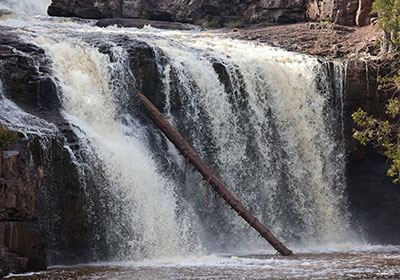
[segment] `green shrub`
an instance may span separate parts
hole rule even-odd
[[[3,148],[7,146],[15,143],[18,137],[18,132],[9,130],[5,125],[0,125],[0,148]]]

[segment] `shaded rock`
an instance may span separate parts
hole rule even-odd
[[[0,275],[4,275],[12,272],[24,272],[28,270],[41,270],[47,267],[45,250],[43,250],[44,246],[39,237],[37,229],[33,223],[35,211],[35,207],[36,195],[40,189],[43,177],[43,169],[33,164],[31,157],[29,142],[25,139],[19,139],[17,143],[11,146],[12,150],[0,150]]]
[[[386,175],[390,163],[381,150],[368,146],[363,146],[356,140],[352,138],[353,130],[356,126],[352,119],[351,114],[360,108],[380,119],[385,118],[385,102],[392,96],[387,93],[378,91],[377,76],[391,72],[391,69],[377,68],[373,62],[353,59],[347,61],[344,91],[344,136],[347,158],[346,176],[348,185],[348,195],[354,223],[359,225],[367,236],[369,241],[378,244],[400,244],[400,238],[398,233],[400,229],[400,189],[398,185],[393,184],[392,179]]]
[[[122,1],[120,0],[103,1],[85,0],[61,0],[59,1],[53,1],[48,10],[48,14],[52,16],[78,17],[96,19],[108,17],[122,17]]]
[[[174,21],[186,23],[193,23],[210,27],[239,21],[244,22],[296,22],[305,20],[306,6],[306,0],[290,0],[268,1],[244,0],[246,1],[235,0],[231,1],[211,0],[177,0],[159,1],[153,0],[149,1],[133,0],[108,1],[94,0],[83,0],[79,1],[71,0],[54,0],[49,8],[48,13],[55,16],[74,16],[86,18],[108,18],[112,17],[135,18],[164,21]]]
[[[386,173],[390,165],[386,157],[367,146],[361,155],[357,156],[349,156],[347,165],[348,181],[348,195],[350,203],[350,208],[353,218],[365,234],[369,241],[374,244],[400,244],[400,238],[399,234],[400,228],[400,190],[399,186],[392,183],[392,179],[386,175]]]
[[[12,11],[5,9],[1,9],[0,7],[0,17],[7,15],[9,15],[13,13]]]
[[[58,110],[60,106],[60,101],[57,95],[56,86],[51,79],[51,63],[46,56],[44,50],[38,47],[21,40],[15,30],[4,27],[0,27],[0,55],[1,67],[0,76],[6,96],[11,99],[19,106],[28,112],[51,121],[54,121],[61,118]]]

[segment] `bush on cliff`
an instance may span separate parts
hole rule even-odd
[[[384,38],[382,41],[382,50],[385,52],[392,52],[393,47],[396,49],[400,44],[400,0],[375,0],[372,9],[372,13],[378,14],[380,27],[384,30]]]
[[[354,132],[353,137],[358,140],[363,145],[370,143],[377,147],[383,148],[385,155],[393,162],[387,172],[388,176],[394,177],[393,182],[400,183],[400,101],[398,97],[400,92],[400,60],[399,62],[400,53],[399,49],[400,45],[400,0],[376,0],[373,5],[373,13],[377,13],[379,18],[379,23],[385,34],[381,46],[381,54],[386,63],[390,63],[392,71],[387,75],[383,77],[378,77],[379,86],[379,90],[384,91],[391,95],[386,104],[385,111],[386,115],[385,119],[378,119],[370,115],[360,108],[352,114],[353,119],[360,129],[353,129]]]
[[[5,147],[14,143],[15,143],[18,137],[18,132],[9,130],[6,126],[2,125],[0,125],[0,148],[5,148]]]

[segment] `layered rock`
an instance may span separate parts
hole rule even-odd
[[[153,20],[174,21],[189,23],[201,24],[209,26],[214,26],[224,24],[267,22],[295,22],[305,20],[306,4],[306,0],[278,0],[274,1],[238,0],[229,1],[211,0],[177,0],[161,1],[153,0],[149,1],[135,0],[103,1],[95,0],[54,0],[48,10],[49,15],[60,16],[74,16],[86,18],[106,18],[113,17],[124,18],[141,18]]]
[[[198,24],[207,26],[234,25],[249,23],[264,23],[268,22],[289,23],[299,22],[307,20],[320,21],[328,21],[344,25],[365,25],[369,23],[369,13],[373,0],[252,0],[234,0],[230,1],[212,0],[172,0],[164,1],[152,0],[148,1],[138,0],[115,0],[111,1],[97,0],[53,0],[48,10],[49,15],[60,16],[73,16],[85,18],[137,18],[166,21],[173,21]]]
[[[40,270],[46,268],[46,258],[44,250],[44,244],[39,240],[37,229],[33,226],[34,219],[36,195],[40,188],[43,177],[43,169],[35,165],[32,161],[28,140],[19,139],[18,143],[0,150],[0,277],[10,272],[22,272],[28,270]]]
[[[310,20],[319,21],[328,21],[344,25],[354,25],[357,11],[358,7],[358,0],[309,0],[307,6],[307,15]]]

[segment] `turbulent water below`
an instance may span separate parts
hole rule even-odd
[[[117,280],[144,279],[296,279],[300,280],[304,279],[400,279],[400,262],[399,247],[389,246],[385,247],[371,247],[362,249],[333,252],[317,252],[299,253],[289,257],[285,257],[269,254],[240,255],[236,256],[216,256],[177,258],[170,258],[163,260],[134,263],[117,263],[93,264],[74,266],[60,266],[52,267],[45,272],[31,273],[23,275],[10,275],[7,279],[39,279],[43,280],[48,279],[113,279]]]

